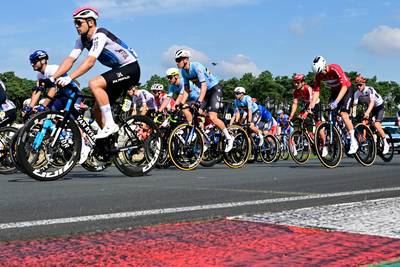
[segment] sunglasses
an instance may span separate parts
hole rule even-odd
[[[176,60],[175,58],[176,63],[181,63],[179,62],[183,61],[184,58],[177,58]]]
[[[74,24],[79,27],[83,24],[83,20],[74,20]]]
[[[362,84],[356,84],[357,87],[362,87],[364,85]]]
[[[166,79],[170,80],[175,77],[172,75],[166,77],[168,78]]]
[[[243,93],[237,92],[236,91],[235,95],[241,95]]]

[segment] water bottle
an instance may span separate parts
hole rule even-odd
[[[122,106],[122,111],[127,112],[130,110],[132,102],[131,99],[127,98],[126,99],[125,97],[124,102]]]

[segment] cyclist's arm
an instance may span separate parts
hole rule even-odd
[[[131,115],[137,115],[137,107],[136,103],[133,103],[133,106]]]
[[[29,105],[29,107],[34,108],[36,104],[39,100],[41,95],[41,91],[33,91],[31,97]]]
[[[310,104],[308,110],[312,110],[315,106],[315,105],[319,98],[320,92],[318,91],[314,91],[314,93]]]
[[[95,65],[97,58],[94,56],[89,55],[80,66],[71,73],[69,75],[73,80],[76,79],[81,76],[87,72]]]
[[[369,116],[369,115],[371,112],[374,106],[375,100],[371,97],[368,107],[364,114]]]
[[[340,102],[346,93],[348,88],[347,86],[342,86],[338,95],[335,101],[338,103]]]
[[[171,99],[171,97],[167,96],[163,101],[161,104],[160,109],[159,107],[158,112],[161,112],[166,108],[169,103]]]
[[[55,87],[53,87],[49,89],[47,93],[48,96],[52,98],[56,95],[56,91]],[[47,97],[46,97],[44,102],[43,105],[43,106],[47,107],[51,101],[51,99]]]
[[[291,111],[289,118],[289,120],[293,120],[292,119],[297,109],[298,104],[298,100],[299,99],[295,98],[293,100]]]
[[[200,93],[198,100],[199,102],[203,102],[206,94],[207,89],[207,85],[206,82],[202,82],[201,84]]]
[[[178,105],[179,104],[181,103],[185,104],[186,103],[189,96],[189,94],[185,89],[184,92],[178,96],[176,103],[179,101]]]
[[[146,102],[142,103],[141,111],[141,115],[146,115],[147,111],[148,111],[148,107],[146,103],[144,103]]]

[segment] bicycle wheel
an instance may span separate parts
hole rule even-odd
[[[338,166],[342,158],[343,154],[343,150],[340,136],[338,131],[336,127],[327,122],[323,122],[317,127],[315,135],[315,147],[316,153],[319,159],[324,166],[328,168],[334,168]],[[327,149],[328,153],[324,158],[322,155],[322,151],[325,145]]]
[[[283,142],[280,144],[282,144],[281,153],[280,155],[281,159],[286,160],[288,160],[290,156],[289,149],[289,141],[287,135],[283,136]]]
[[[355,137],[359,145],[359,147],[355,155],[355,157],[358,162],[364,166],[371,166],[374,162],[376,158],[376,144],[374,139],[373,134],[369,127],[361,123],[359,123],[355,128]]]
[[[201,131],[197,127],[187,124],[181,124],[176,127],[172,132],[168,140],[168,152],[171,159],[173,163],[178,169],[187,171],[195,169],[200,163],[203,157],[204,149],[204,140]]]
[[[161,144],[161,140],[158,128],[153,121],[149,117],[138,115],[128,118],[122,125],[118,133],[117,142],[117,149],[118,153],[113,157],[113,161],[116,167],[125,175],[133,177],[146,175],[148,173],[153,169],[160,156]]]
[[[211,167],[213,166],[222,160],[222,155],[219,148],[220,141],[222,137],[221,131],[218,128],[214,127],[212,128],[207,130],[203,133],[208,136],[207,137],[209,141],[204,144],[207,148],[200,163],[203,167]]]
[[[227,153],[223,152],[223,158],[226,165],[231,168],[239,168],[243,166],[247,161],[250,155],[251,143],[248,135],[246,131],[241,127],[237,125],[233,125],[226,128],[234,139],[233,149]],[[221,151],[224,151],[225,147],[225,138],[222,138],[221,146],[220,147]]]
[[[78,127],[73,120],[67,119],[61,112],[53,111],[46,111],[37,114],[30,118],[22,129],[17,138],[17,149],[16,147],[17,162],[20,163],[26,174],[35,179],[41,181],[50,181],[59,179],[69,173],[75,165],[80,156],[81,142],[81,135]],[[58,125],[64,120],[65,125],[62,129]]]
[[[310,157],[312,148],[312,144],[310,139],[307,133],[303,130],[297,129],[299,130],[294,130],[289,137],[289,142],[294,144],[292,148],[293,149],[289,149],[290,156],[291,156],[294,162],[300,165],[303,165],[307,163]]]
[[[12,150],[12,141],[18,130],[17,128],[16,128],[8,126],[4,127],[0,127],[0,173],[3,174],[7,174],[16,172],[17,170],[15,162],[13,161]]]
[[[262,160],[266,163],[271,163],[274,161],[278,154],[278,142],[276,138],[273,135],[269,134],[265,136],[264,137],[264,141],[263,145],[260,149],[260,155]]]
[[[386,129],[384,129],[385,135],[386,135],[386,139],[389,145],[389,151],[387,154],[383,154],[383,146],[384,146],[382,138],[378,135],[377,144],[377,153],[384,162],[389,162],[393,159],[395,151],[394,147],[394,143],[390,131]]]

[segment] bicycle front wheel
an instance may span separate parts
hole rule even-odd
[[[338,166],[342,158],[343,154],[343,148],[340,136],[338,131],[336,127],[327,122],[323,122],[317,127],[315,135],[315,149],[318,157],[321,162],[325,167],[330,168],[334,168]],[[327,153],[326,155],[323,155],[323,150],[326,149]]]
[[[355,128],[355,137],[359,145],[359,147],[355,155],[355,157],[358,162],[364,166],[371,166],[374,162],[376,158],[376,144],[374,139],[373,134],[369,127],[361,123],[359,123]]]
[[[276,137],[270,134],[266,134],[268,135],[264,136],[264,141],[263,145],[260,149],[260,153],[262,160],[266,163],[271,163],[275,160],[278,155],[279,145],[277,140]]]
[[[227,128],[230,134],[234,138],[234,142],[232,150],[227,153],[223,152],[223,158],[226,165],[231,168],[239,168],[243,166],[247,161],[251,153],[251,142],[247,133],[243,128],[237,125],[232,125]],[[222,138],[221,147],[220,146],[221,151],[224,151],[225,138]]]
[[[0,130],[0,173],[5,174],[13,173],[17,171],[16,165],[13,159],[12,153],[13,153],[12,145],[18,130],[17,128],[7,126],[5,127],[1,127]]]
[[[309,159],[311,154],[312,146],[311,141],[307,133],[303,130],[298,129],[300,130],[297,130],[293,131],[289,137],[289,143],[293,144],[289,150],[289,152],[294,162],[300,165],[303,165],[307,163]]]

